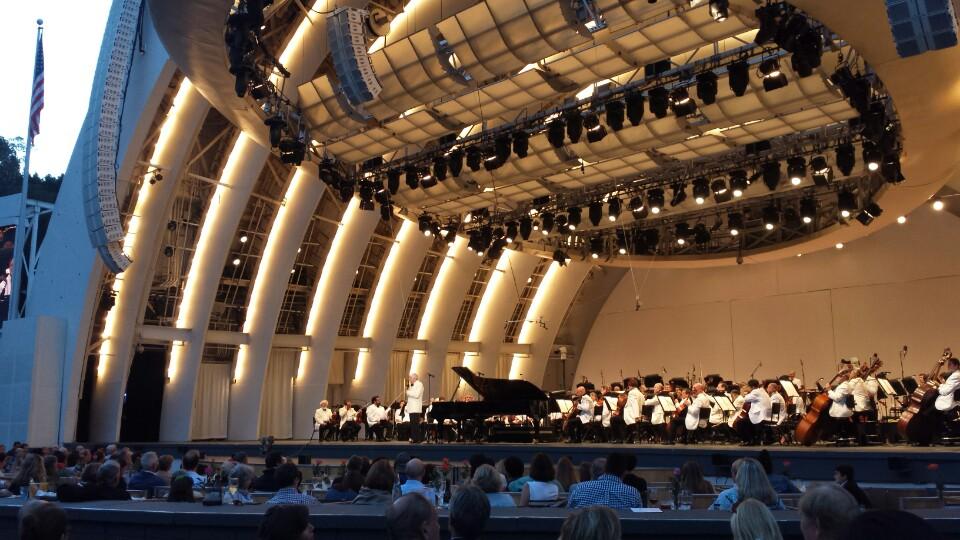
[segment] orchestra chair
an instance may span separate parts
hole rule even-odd
[[[692,443],[697,444],[705,440],[710,440],[712,437],[713,429],[709,422],[711,407],[701,407],[699,413],[699,419],[697,429],[690,433],[688,433],[688,443]]]
[[[945,505],[944,500],[939,497],[902,497],[900,500],[900,510],[911,511],[909,510],[932,509],[943,509]]]

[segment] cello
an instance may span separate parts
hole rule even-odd
[[[828,416],[832,401],[826,392],[842,379],[846,380],[853,370],[848,368],[837,373],[831,380],[826,389],[816,396],[813,400],[802,420],[797,425],[794,436],[796,441],[805,446],[809,446],[814,444],[819,440],[822,433],[825,422],[824,417]]]
[[[908,399],[897,425],[897,430],[900,435],[909,441],[921,444],[929,444],[933,437],[935,428],[935,420],[933,415],[929,414],[934,407],[934,402],[938,394],[936,386],[932,383],[937,377],[941,368],[947,359],[953,357],[950,348],[945,348],[941,357],[926,377],[926,381],[915,389]]]

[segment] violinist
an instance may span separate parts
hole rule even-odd
[[[786,401],[780,392],[780,384],[772,381],[767,384],[766,391],[770,397],[771,405],[770,414],[765,420],[770,422],[778,426],[782,424],[786,419],[787,415],[786,410],[787,408]],[[779,412],[775,418],[773,414],[773,409],[775,404],[779,404]]]
[[[637,378],[631,377],[626,380],[627,388],[627,399],[622,411],[622,420],[627,432],[626,438],[626,442],[631,443],[635,440],[639,439],[639,430],[641,415],[641,403],[642,396]]]
[[[764,389],[756,379],[751,379],[746,384],[747,393],[744,398],[743,407],[749,406],[748,417],[750,422],[743,422],[740,424],[741,428],[741,436],[743,444],[747,445],[759,443],[762,432],[759,426],[770,415],[771,403],[770,395]]]
[[[350,400],[346,400],[343,405],[338,411],[340,419],[340,440],[342,441],[355,439],[360,429],[360,425],[358,422],[358,413],[353,407]]]
[[[668,419],[667,426],[668,438],[666,442],[672,445],[678,437],[681,438],[682,442],[686,443],[686,437],[685,422],[691,401],[689,389],[680,386],[676,391],[676,409],[673,414],[672,418]]]
[[[853,420],[856,426],[857,437],[861,445],[868,444],[869,427],[875,425],[877,420],[876,399],[879,387],[876,377],[868,372],[865,377],[863,372],[859,371],[849,380],[854,400],[854,409]]]
[[[705,391],[705,385],[702,383],[695,383],[692,388],[689,399],[690,403],[687,409],[684,425],[686,431],[684,435],[685,442],[688,443],[694,440],[693,434],[701,425],[701,418],[700,413],[703,408],[711,409],[712,401]],[[707,419],[703,418],[703,423],[705,428]]]
[[[847,370],[846,375],[841,377],[840,382],[831,388],[829,386],[827,394],[832,403],[829,410],[829,416],[833,419],[838,433],[838,437],[849,438],[854,405],[853,388],[849,380],[851,376],[856,375],[852,368]]]
[[[653,431],[662,440],[666,440],[666,429],[664,412],[659,400],[658,396],[664,393],[664,387],[663,383],[656,383],[653,388],[652,394],[644,401],[644,405],[653,407],[651,415],[651,423]]]
[[[935,401],[935,407],[942,416],[947,426],[956,425],[956,421],[960,410],[960,402],[957,398],[960,393],[960,360],[954,357],[950,357],[945,364],[946,370],[950,373],[943,384],[938,387],[938,395]]]
[[[582,438],[586,427],[593,421],[594,413],[594,404],[592,399],[586,391],[586,389],[582,384],[577,386],[573,399],[575,406],[570,411],[566,426],[568,442],[582,442]]]

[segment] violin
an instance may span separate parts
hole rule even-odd
[[[820,439],[832,402],[827,393],[833,386],[850,378],[854,371],[852,368],[845,368],[836,374],[822,391],[814,398],[807,411],[795,430],[795,440],[805,446],[813,445]]]
[[[911,442],[922,444],[929,444],[933,437],[936,429],[936,416],[930,413],[934,410],[934,403],[939,393],[932,381],[936,380],[941,368],[947,360],[953,356],[950,347],[944,349],[940,358],[927,375],[926,380],[915,389],[908,399],[897,425],[897,430],[900,435]]]

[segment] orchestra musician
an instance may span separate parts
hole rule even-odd
[[[583,434],[587,425],[593,420],[594,412],[594,402],[583,385],[577,385],[573,399],[576,405],[571,411],[566,425],[568,442],[582,442]]]
[[[684,443],[686,442],[686,431],[684,425],[690,402],[690,394],[689,389],[682,387],[678,387],[675,396],[674,401],[676,409],[671,417],[666,417],[668,438],[667,436],[666,444],[674,444],[677,438],[681,438]]]
[[[686,432],[684,436],[685,442],[688,443],[695,439],[694,434],[701,427],[705,428],[707,424],[707,419],[701,419],[700,414],[702,408],[710,409],[712,405],[712,401],[706,393],[706,386],[702,383],[695,383],[690,393],[690,403],[688,407],[684,421]]]
[[[601,392],[598,391],[594,393],[595,409],[599,409],[599,413],[595,419],[600,429],[598,431],[601,435],[603,442],[608,442],[612,439],[610,434],[611,430],[612,412],[607,401]]]
[[[385,441],[385,432],[388,422],[388,415],[386,409],[382,407],[380,397],[375,395],[371,398],[371,402],[367,407],[365,411],[366,421],[366,426],[368,433],[368,439],[371,435],[377,441]]]
[[[639,382],[637,378],[631,377],[626,380],[627,390],[627,398],[622,413],[622,420],[626,434],[621,440],[631,443],[639,439],[639,431],[641,415],[641,403],[642,395],[639,386]]]
[[[956,429],[960,402],[957,398],[960,393],[960,359],[951,356],[945,363],[945,367],[949,374],[944,382],[938,388],[938,395],[935,401],[935,407],[943,419],[944,428],[949,433]]]
[[[766,393],[770,396],[771,404],[770,415],[765,420],[779,426],[787,419],[787,406],[786,401],[780,392],[781,388],[779,383],[771,381],[766,388]],[[779,405],[777,416],[774,418],[773,411],[775,405]]]
[[[358,422],[358,413],[353,407],[350,400],[345,400],[344,404],[338,411],[340,419],[340,426],[339,424],[340,434],[339,439],[342,441],[355,439],[360,429]]]
[[[744,445],[758,444],[762,435],[762,431],[758,426],[770,416],[771,402],[770,396],[756,379],[751,379],[746,383],[747,393],[743,400],[743,406],[750,405],[748,413],[749,422],[741,422],[742,427],[741,438]]]
[[[324,441],[333,435],[333,412],[329,407],[329,402],[325,399],[320,402],[319,408],[315,410],[314,417],[314,429],[317,433],[318,441]]]
[[[419,377],[417,373],[410,373],[408,377],[409,385],[406,390],[406,407],[405,412],[409,415],[410,431],[410,437],[409,442],[416,443],[422,442],[422,437],[421,426],[423,407],[422,401],[424,390],[423,383],[419,381]]]
[[[852,421],[854,403],[853,392],[853,388],[849,381],[849,376],[853,374],[853,368],[847,370],[847,376],[841,378],[840,382],[831,388],[828,388],[828,396],[832,402],[829,411],[829,415],[833,421],[838,437],[849,438]]]
[[[868,444],[869,427],[876,425],[877,417],[876,398],[879,388],[879,383],[874,375],[868,374],[865,379],[862,373],[858,371],[848,382],[852,387],[852,393],[854,400],[854,409],[853,420],[856,426],[857,437],[861,445]]]
[[[796,410],[798,414],[802,414],[805,409],[804,407],[803,388],[803,383],[801,379],[796,376],[796,371],[790,371],[787,375],[787,377],[792,383],[797,390],[798,396],[791,398],[794,405],[796,405]]]
[[[642,405],[648,406],[652,406],[652,410],[650,422],[651,422],[653,433],[663,441],[667,441],[666,421],[664,412],[658,396],[665,394],[665,387],[663,383],[656,383],[653,388],[652,396],[648,397]]]

